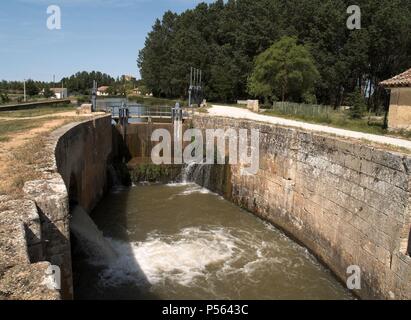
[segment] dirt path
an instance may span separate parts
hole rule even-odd
[[[294,127],[316,132],[327,133],[342,137],[362,140],[363,139],[374,143],[393,146],[407,149],[411,152],[411,141],[409,140],[377,135],[342,129],[321,125],[313,124],[300,121],[291,120],[278,117],[263,115],[252,112],[249,110],[240,108],[217,105],[213,105],[209,110],[209,115],[235,118],[240,119],[246,119],[269,123],[284,126]]]

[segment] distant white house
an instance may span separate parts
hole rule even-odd
[[[108,92],[109,86],[102,86],[98,88],[97,91],[97,96],[108,96],[109,94]]]
[[[50,88],[50,90],[54,93],[54,97],[57,99],[66,99],[68,96],[68,92],[67,88]]]

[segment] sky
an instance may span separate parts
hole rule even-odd
[[[156,19],[161,17],[168,10],[179,13],[187,9],[194,8],[199,2],[213,2],[209,0],[54,0],[8,0],[0,2],[0,80],[16,80],[31,79],[45,81],[52,81],[54,74],[57,82],[63,77],[71,75],[79,71],[101,71],[116,77],[124,74],[133,75],[139,78],[139,74],[136,62],[139,50],[143,48],[146,36],[151,29]],[[46,9],[51,5],[58,5],[61,10],[61,30],[50,30],[46,27],[49,16]]]

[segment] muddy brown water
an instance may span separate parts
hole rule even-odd
[[[352,295],[336,279],[329,270],[324,267],[304,248],[297,244],[277,229],[212,193],[194,184],[172,184],[168,185],[144,185],[113,190],[99,205],[91,215],[107,241],[117,254],[117,258],[104,259],[92,243],[75,241],[73,263],[76,299],[266,299],[353,299]]]

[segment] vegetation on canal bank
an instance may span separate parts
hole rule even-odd
[[[76,117],[74,112],[69,112],[76,110],[69,104],[66,108],[42,108],[26,110],[5,112],[0,112],[0,144],[1,148],[0,153],[0,195],[7,194],[20,194],[23,186],[26,181],[33,180],[41,178],[36,170],[33,170],[33,165],[44,163],[44,149],[47,135],[52,131],[66,124],[87,119],[87,117]]]
[[[157,183],[168,183],[171,181],[175,181],[181,173],[181,165],[156,165],[148,163],[142,163],[144,164],[130,165],[130,177],[132,182],[136,184],[144,182]]]
[[[48,118],[46,119],[34,119],[12,120],[14,121],[6,120],[0,120],[0,142],[9,141],[12,137],[13,134],[25,131],[39,127],[44,124],[44,123],[54,119],[52,118]]]
[[[332,106],[300,104],[284,102],[284,103],[279,102],[274,104],[274,106],[266,109],[262,108],[259,113],[264,115],[306,122],[315,124],[319,124],[342,129],[372,134],[390,136],[411,140],[411,132],[405,130],[392,132],[388,131],[385,126],[384,116],[383,115],[367,113],[363,116],[359,118],[353,118],[351,110],[335,109]],[[244,105],[216,103],[216,104],[225,106],[246,109]],[[207,108],[196,110],[197,111],[206,113],[208,112]]]
[[[56,107],[42,107],[31,109],[22,110],[14,111],[5,111],[0,113],[0,118],[17,118],[36,117],[48,115],[52,115],[56,113],[75,111],[75,109],[74,105],[68,104]]]
[[[79,120],[75,117],[47,117],[49,118],[22,120],[4,121],[0,121],[0,142],[2,145],[2,149],[0,153],[0,176],[3,176],[0,180],[0,195],[7,194],[19,194],[26,181],[33,180],[41,178],[36,170],[33,170],[33,165],[39,165],[44,162],[44,152],[47,135],[52,131],[64,125]]]
[[[316,114],[312,115],[308,113],[304,114],[287,114],[278,109],[271,109],[267,110],[264,110],[262,114],[266,115],[282,117],[287,119],[300,120],[311,123],[327,125],[333,127],[373,134],[384,135],[389,132],[384,127],[384,120],[380,117],[366,117],[355,119],[351,118],[348,110],[346,111],[339,111],[331,110],[327,113],[321,114],[320,115]]]

